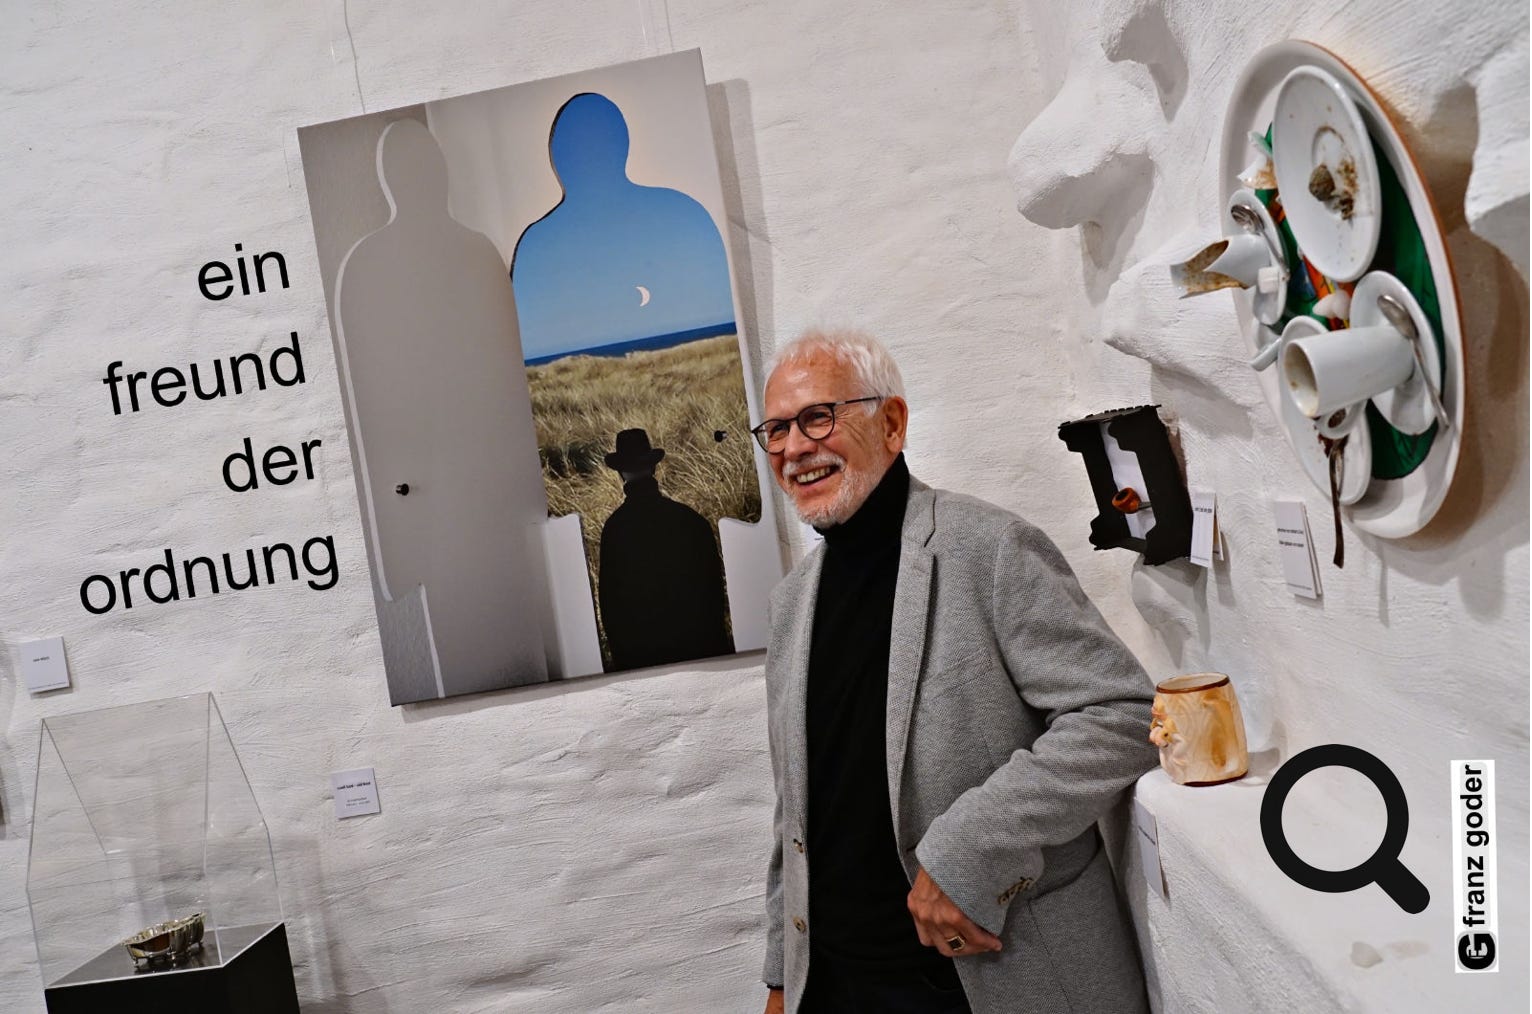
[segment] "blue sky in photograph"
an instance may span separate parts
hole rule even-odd
[[[511,276],[517,304],[524,360],[529,362],[593,348],[732,324],[734,314],[724,245],[710,215],[697,200],[676,190],[636,185],[625,176],[630,135],[619,107],[603,96],[586,92],[569,100],[554,119],[549,147],[552,165],[565,192],[561,203],[523,232],[512,259]]]

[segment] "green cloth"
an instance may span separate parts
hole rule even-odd
[[[1377,250],[1368,270],[1382,270],[1394,275],[1408,288],[1431,323],[1438,361],[1445,379],[1445,356],[1441,311],[1433,273],[1420,229],[1404,190],[1387,157],[1374,140],[1373,146],[1381,190],[1381,225]],[[1372,444],[1372,477],[1382,479],[1398,479],[1417,469],[1426,459],[1440,426],[1435,421],[1424,434],[1406,434],[1390,425],[1370,400],[1365,411]],[[1307,315],[1326,322],[1312,311],[1317,298],[1302,267],[1295,267],[1290,276],[1287,302],[1283,316],[1274,327],[1279,333],[1294,316]],[[1298,247],[1286,218],[1277,226],[1289,264],[1298,266]],[[1257,190],[1256,195],[1268,208],[1278,193],[1274,190]],[[1270,127],[1265,135],[1269,146],[1272,134]]]

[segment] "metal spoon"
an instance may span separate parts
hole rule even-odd
[[[1272,259],[1272,266],[1282,273],[1282,285],[1286,285],[1292,271],[1287,271],[1287,259],[1282,252],[1282,248],[1275,244],[1265,230],[1265,222],[1261,222],[1261,213],[1243,202],[1229,205],[1229,216],[1241,230],[1253,233],[1265,240],[1265,249]]]
[[[1451,428],[1451,423],[1438,392],[1432,383],[1425,363],[1421,337],[1413,319],[1407,308],[1396,298],[1388,294],[1379,294],[1377,304],[1384,317],[1406,339],[1411,343],[1418,371],[1429,396],[1434,411],[1444,431]]]
[[[1245,203],[1237,203],[1230,206],[1229,213],[1234,222],[1246,231],[1260,236],[1266,243],[1273,265],[1279,269],[1284,283],[1288,280],[1289,274],[1284,254],[1273,243],[1258,212]]]
[[[1237,224],[1248,231],[1254,232],[1263,231],[1263,225],[1257,213],[1245,204],[1241,203],[1232,205],[1230,209],[1231,216]]]

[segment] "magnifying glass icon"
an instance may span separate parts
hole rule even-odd
[[[1407,913],[1417,914],[1429,905],[1429,891],[1398,859],[1408,832],[1409,817],[1406,796],[1397,778],[1384,762],[1365,750],[1345,744],[1328,744],[1307,749],[1292,757],[1270,778],[1262,802],[1260,818],[1262,838],[1273,861],[1285,875],[1298,884],[1328,894],[1354,891],[1374,882]],[[1290,846],[1282,827],[1282,814],[1288,794],[1302,777],[1321,767],[1347,767],[1365,776],[1379,790],[1385,805],[1387,821],[1383,839],[1369,859],[1352,868],[1335,871],[1319,869],[1300,859]]]

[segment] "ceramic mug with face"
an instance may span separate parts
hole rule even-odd
[[[1243,777],[1248,771],[1248,755],[1243,720],[1233,686],[1228,676],[1220,673],[1199,673],[1173,677],[1159,683],[1153,705],[1149,740],[1160,749],[1160,765],[1178,785],[1213,785]]]

